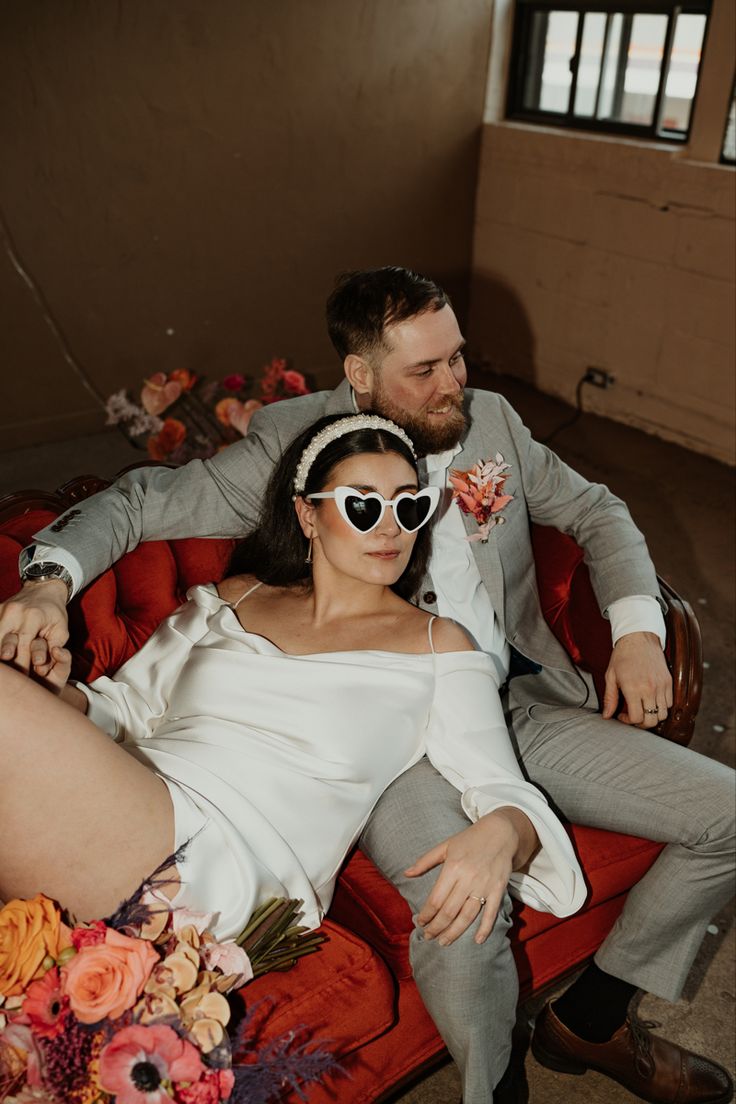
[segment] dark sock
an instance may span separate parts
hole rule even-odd
[[[595,963],[591,963],[582,974],[553,1005],[554,1014],[570,1031],[587,1041],[600,1043],[608,1041],[625,1020],[630,1001],[637,991],[636,987],[599,969]]]

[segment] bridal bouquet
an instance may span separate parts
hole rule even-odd
[[[231,995],[254,977],[271,969],[288,969],[300,956],[316,950],[323,937],[294,923],[301,901],[272,900],[259,909],[236,941],[218,942],[207,928],[213,916],[169,907],[156,878],[163,866],[110,918],[79,925],[52,901],[40,894],[31,900],[13,900],[0,909],[0,1100],[7,1104],[121,1104],[265,1104],[282,1099],[283,1093],[319,1079],[337,1065],[329,1054],[306,1045],[294,1046],[291,1036],[257,1049],[248,1038],[248,1015],[234,1028],[237,1010]],[[233,1053],[244,1058],[244,1065],[233,1064]]]
[[[252,415],[264,406],[283,399],[311,393],[311,388],[301,373],[288,369],[286,359],[274,358],[262,370],[258,379],[238,373],[229,374],[219,381],[206,381],[186,369],[178,369],[169,373],[157,372],[144,381],[138,401],[133,401],[124,389],[112,394],[106,402],[107,425],[119,425],[134,444],[146,449],[151,459],[179,464],[194,458],[205,459],[245,435]]]

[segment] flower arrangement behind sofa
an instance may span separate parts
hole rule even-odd
[[[221,380],[207,382],[186,369],[178,369],[169,373],[157,372],[144,381],[138,402],[133,401],[124,389],[111,395],[106,402],[107,425],[119,424],[133,443],[146,449],[151,459],[179,464],[194,458],[205,459],[245,435],[251,418],[256,411],[266,405],[288,398],[312,393],[304,374],[287,368],[287,360],[274,357],[263,369],[258,379],[238,373],[229,374]]]

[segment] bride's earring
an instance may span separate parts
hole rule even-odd
[[[313,544],[314,538],[310,536],[309,541],[307,554],[305,558],[305,563],[310,564],[313,562]]]

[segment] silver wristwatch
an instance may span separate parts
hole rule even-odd
[[[67,590],[67,602],[71,599],[74,587],[71,574],[63,565],[49,561],[31,562],[36,551],[35,546],[31,545],[23,549],[19,558],[19,571],[22,582],[38,582],[58,579],[65,583]]]

